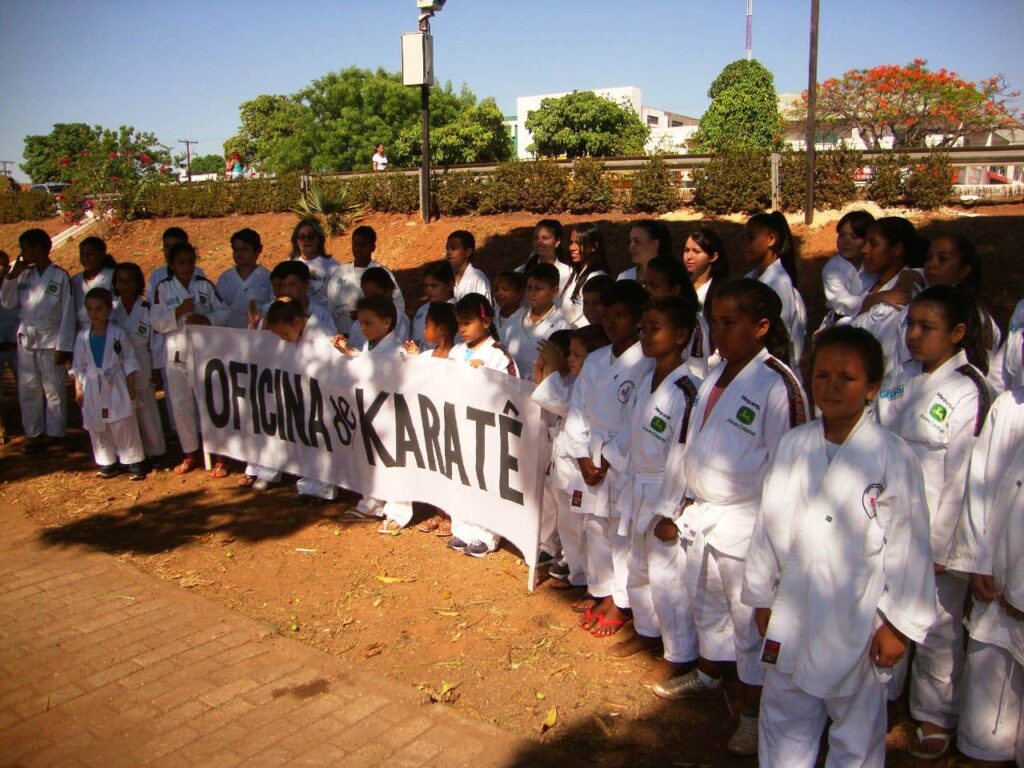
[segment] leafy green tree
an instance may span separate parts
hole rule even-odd
[[[221,173],[225,170],[225,157],[215,154],[206,155],[194,157],[191,161],[191,170],[193,174],[198,174]]]
[[[240,104],[240,131],[224,143],[225,158],[236,152],[248,161],[258,164],[268,164],[274,155],[278,144],[294,136],[298,131],[301,123],[307,115],[306,109],[295,96],[265,94]]]
[[[778,110],[778,101],[772,73],[758,61],[745,59],[733,62],[725,67],[709,88],[708,96],[712,101],[699,123],[698,130],[691,141],[691,150],[702,153],[714,153],[732,149],[754,149],[771,150],[781,148],[783,127]]]
[[[437,165],[447,165],[480,162],[494,162],[508,160],[514,154],[511,135],[504,125],[504,116],[493,98],[486,98],[475,106],[461,112],[454,121],[441,126],[431,132],[431,162]],[[422,152],[418,142],[415,148],[416,153]]]
[[[80,123],[57,123],[49,134],[26,136],[23,153],[25,161],[20,167],[35,183],[54,182],[70,183],[75,175],[75,163],[77,158],[89,155],[107,155],[114,153],[119,155],[146,156],[153,163],[165,163],[169,161],[167,151],[158,144],[156,137],[152,133],[140,132],[129,126],[122,126],[116,131]]]
[[[529,113],[526,124],[534,139],[528,150],[542,157],[565,156],[569,158],[588,156],[600,157],[642,154],[651,130],[628,105],[618,103],[589,91],[577,91],[562,97],[543,99],[539,108]]]

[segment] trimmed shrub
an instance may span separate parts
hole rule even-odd
[[[569,185],[569,170],[550,160],[533,161],[515,161],[507,163],[499,163],[492,181],[484,186],[484,192],[481,198],[479,211],[482,215],[525,210],[537,213],[554,213],[566,210],[566,196]]]
[[[613,200],[612,186],[605,174],[605,164],[596,158],[579,158],[573,161],[571,182],[565,198],[565,206],[570,212],[579,214],[588,213],[607,212],[612,208]]]
[[[867,188],[867,194],[868,198],[883,207],[891,207],[899,205],[903,201],[905,193],[904,182],[904,170],[909,161],[906,155],[893,153],[882,156],[871,161],[871,179]]]
[[[732,150],[717,155],[704,167],[696,169],[694,173],[695,190],[694,203],[696,209],[715,214],[738,213],[753,213],[767,209],[771,202],[769,153],[756,150]]]
[[[378,173],[378,174],[354,177],[346,181],[346,199],[353,204],[364,205],[371,210],[387,213],[412,213],[419,209],[419,200],[418,177],[396,173]]]
[[[469,172],[455,172],[435,175],[432,180],[432,198],[437,213],[442,216],[458,216],[477,212],[480,206],[481,199],[485,192],[485,181]]]
[[[53,216],[56,211],[56,199],[48,193],[37,191],[26,191],[22,192],[0,192],[0,223],[12,223],[45,219]]]
[[[915,164],[905,179],[905,201],[911,207],[926,210],[937,208],[947,203],[952,193],[952,187],[956,174],[950,163],[948,155],[940,153],[930,155],[923,163]]]
[[[651,156],[647,163],[632,176],[632,187],[626,209],[629,213],[639,212],[662,213],[674,210],[680,205],[677,189],[673,183],[670,171],[660,155],[655,154]]]
[[[854,175],[862,163],[862,153],[843,147],[838,149],[816,152],[815,159],[814,188],[816,209],[839,209],[856,199],[858,195]],[[782,153],[780,165],[781,207],[787,211],[802,210],[806,194],[806,152],[787,150]]]

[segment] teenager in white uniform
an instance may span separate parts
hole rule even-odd
[[[703,315],[700,311],[698,298],[682,263],[677,258],[658,256],[647,264],[647,287],[652,299],[672,297],[679,297],[699,308],[696,322],[687,347],[683,351],[683,361],[689,374],[694,378],[701,381],[706,378],[709,368],[709,361],[712,353],[709,327]]]
[[[517,369],[522,377],[532,376],[539,351],[539,344],[556,331],[571,328],[571,323],[557,305],[559,276],[555,267],[547,263],[538,263],[527,275],[526,290],[527,310],[515,320],[506,325],[500,336],[505,347],[515,360]]]
[[[868,228],[875,220],[873,215],[866,211],[856,210],[844,214],[837,224],[837,252],[825,265],[822,271],[822,279],[825,296],[826,312],[819,330],[831,327],[841,320],[854,317],[858,314],[866,291],[875,282],[875,276],[862,270],[864,246]]]
[[[815,767],[822,730],[830,717],[827,765],[884,768],[886,735],[885,683],[893,665],[906,655],[908,640],[921,640],[936,614],[924,482],[916,457],[902,440],[876,423],[867,403],[878,394],[884,363],[879,342],[863,329],[841,326],[824,331],[816,342],[811,363],[811,383],[815,404],[823,417],[783,434],[768,470],[744,571],[742,601],[755,609],[759,634],[764,637],[760,659],[766,670],[759,719],[758,755],[761,766]]]
[[[66,433],[67,413],[65,375],[65,364],[70,362],[75,340],[75,312],[69,274],[50,260],[51,240],[42,229],[29,229],[19,236],[20,254],[3,281],[0,291],[0,301],[5,309],[20,311],[18,331],[18,394],[23,428],[27,439],[23,449],[28,453],[41,450],[43,437],[62,438]]]
[[[657,507],[667,456],[672,445],[685,441],[700,382],[687,373],[682,357],[689,344],[697,318],[696,303],[679,297],[653,299],[645,308],[641,324],[640,343],[645,357],[654,361],[654,369],[640,379],[627,412],[626,423],[601,455],[622,479],[614,501],[619,520],[618,534],[628,538],[627,591],[633,618],[633,635],[611,646],[608,654],[621,658],[662,646],[664,663],[657,673],[664,681],[687,673],[695,667],[698,656],[697,634],[685,587],[686,558],[674,519],[657,515]]]
[[[425,337],[426,316],[432,303],[445,303],[454,304],[454,274],[450,264],[445,260],[438,260],[428,263],[422,268],[421,281],[424,297],[424,302],[418,309],[412,321],[410,340],[415,343],[420,351],[427,351],[433,348]]]
[[[112,256],[107,253],[107,245],[101,237],[91,236],[82,240],[79,244],[79,260],[83,269],[71,277],[76,310],[76,328],[80,331],[90,327],[90,321],[84,305],[85,296],[90,289],[100,287],[112,292],[113,284],[113,267],[117,264]]]
[[[333,274],[340,266],[338,262],[326,253],[326,236],[320,225],[314,218],[302,219],[294,228],[291,239],[292,249],[290,259],[300,261],[308,267],[310,273],[309,292],[309,301],[327,307],[327,286]]]
[[[229,309],[221,300],[213,283],[195,273],[196,251],[189,243],[176,243],[171,250],[171,274],[157,285],[155,300],[151,309],[152,327],[164,334],[167,360],[165,370],[165,388],[173,411],[184,459],[174,470],[179,474],[190,472],[198,465],[199,429],[195,396],[193,386],[188,329],[188,325],[223,325]],[[219,460],[214,466],[215,476],[221,476],[225,469]]]
[[[492,299],[490,283],[486,275],[471,263],[475,252],[475,239],[471,232],[463,230],[456,230],[449,235],[446,242],[446,258],[452,266],[454,274],[454,297],[458,300],[473,293],[483,295],[490,303]]]
[[[652,361],[644,357],[638,338],[638,325],[649,295],[637,281],[625,280],[611,284],[602,296],[604,329],[611,344],[588,355],[572,390],[565,429],[568,455],[579,466],[580,476],[568,488],[572,507],[584,515],[586,563],[590,599],[576,604],[584,613],[579,625],[597,637],[607,637],[619,631],[628,622],[629,597],[626,588],[628,548],[625,538],[618,535],[618,520],[612,507],[611,488],[613,480],[600,460],[603,450],[625,426],[626,410],[637,384],[653,367]]]
[[[135,412],[135,379],[140,373],[133,346],[124,330],[111,319],[114,298],[107,288],[93,288],[86,294],[85,303],[91,325],[78,334],[73,355],[72,373],[76,383],[76,400],[82,409],[83,424],[89,433],[96,462],[99,466],[98,477],[108,479],[120,475],[119,463],[127,468],[131,480],[142,481],[146,473],[143,463],[145,456]]]
[[[671,235],[666,225],[660,221],[648,219],[638,221],[633,223],[629,233],[628,252],[633,266],[622,272],[617,276],[617,280],[635,280],[646,286],[646,266],[653,259],[659,256],[672,256]]]
[[[778,294],[782,304],[781,318],[790,338],[790,355],[785,361],[799,378],[800,366],[807,326],[807,313],[803,299],[798,290],[797,261],[794,241],[785,216],[780,212],[756,214],[749,219],[744,229],[743,240],[745,261],[753,268],[746,276],[768,285]]]
[[[382,268],[372,267],[365,270],[360,279],[361,288],[364,297],[378,296],[383,297],[390,301],[393,294],[394,284],[389,272]],[[396,320],[391,333],[402,345],[411,338],[411,326],[408,316],[396,308]],[[348,345],[354,349],[362,349],[368,340],[363,332],[361,324],[358,319],[350,327],[348,335]]]
[[[10,370],[13,380],[17,382],[17,335],[19,323],[19,311],[15,308],[9,309],[0,304],[0,398],[5,397],[3,381],[6,369]],[[10,268],[10,259],[7,253],[0,249],[0,282],[5,278]],[[4,421],[4,409],[0,408],[0,446],[7,441],[7,430]]]
[[[727,747],[733,754],[754,755],[757,748],[757,707],[764,670],[759,663],[760,638],[755,625],[753,609],[741,601],[742,574],[768,464],[776,454],[782,434],[807,421],[807,404],[795,375],[777,355],[787,356],[790,347],[780,316],[782,303],[777,293],[763,283],[745,277],[719,286],[712,310],[714,334],[723,362],[713,369],[701,387],[685,445],[675,446],[669,457],[662,488],[660,514],[678,519],[687,550],[687,588],[699,634],[700,656],[699,669],[655,687],[656,694],[666,698],[683,698],[713,694],[721,688],[722,662],[735,661],[745,694],[739,725]]]
[[[252,229],[246,228],[233,233],[230,241],[234,266],[220,275],[216,283],[217,290],[229,310],[225,326],[242,329],[248,328],[250,307],[260,308],[272,300],[272,290],[269,271],[257,262],[262,252],[262,244],[259,234]]]
[[[714,286],[724,283],[729,277],[729,269],[727,255],[721,238],[713,229],[703,228],[687,238],[682,255],[683,264],[689,274],[691,282],[694,287],[702,315],[707,320],[710,316],[710,300],[713,299]]]
[[[969,635],[957,743],[959,750],[978,764],[1001,765],[1013,760],[1024,766],[1024,579],[1021,564],[1024,560],[1024,387],[1005,392],[995,400],[972,455],[966,501],[947,567],[969,575],[973,603],[967,626]]]
[[[572,267],[561,260],[561,245],[563,237],[563,228],[560,222],[554,219],[542,219],[535,225],[533,235],[533,250],[525,262],[517,267],[515,271],[524,274],[538,263],[552,263],[560,274],[559,289],[561,293],[572,274]]]
[[[363,225],[354,230],[351,238],[352,262],[341,264],[333,273],[327,284],[326,292],[328,308],[340,333],[348,334],[353,323],[358,299],[362,297],[361,277],[365,270],[372,267],[380,268],[386,270],[393,281],[392,299],[400,316],[406,312],[404,298],[393,273],[373,258],[377,243],[377,234],[371,226]]]
[[[515,378],[518,374],[514,359],[498,340],[493,322],[494,311],[489,297],[480,294],[470,293],[459,300],[455,308],[461,342],[453,347],[450,357],[458,363],[477,368],[484,368],[499,371]],[[452,536],[447,545],[450,549],[475,557],[484,557],[495,550],[500,542],[500,536],[486,528],[461,520],[457,512],[452,514]]]
[[[573,273],[559,294],[559,302],[562,313],[573,327],[580,327],[588,323],[583,312],[583,300],[582,289],[589,280],[595,276],[608,274],[608,270],[603,233],[597,224],[576,225],[570,233],[570,242],[568,247]]]
[[[878,406],[878,421],[908,442],[920,462],[925,477],[930,523],[932,556],[936,577],[937,619],[917,647],[911,671],[910,714],[921,723],[909,748],[911,756],[935,759],[948,752],[957,723],[960,679],[963,665],[963,612],[967,583],[946,569],[966,485],[969,456],[992,401],[983,370],[987,363],[976,306],[967,292],[948,286],[935,286],[920,293],[910,304],[906,341],[913,359],[905,364],[896,378],[896,387],[881,394]],[[890,697],[899,695],[905,670],[899,670]]]
[[[152,327],[149,303],[140,297],[145,285],[144,276],[140,267],[133,263],[128,262],[116,265],[114,273],[114,292],[116,299],[112,317],[124,331],[133,347],[139,373],[134,377],[135,411],[147,461],[152,466],[160,464],[166,452],[165,439],[152,381],[152,354],[155,334]]]
[[[604,308],[601,302],[601,297],[606,289],[616,281],[608,275],[598,275],[588,280],[581,290],[583,318],[587,325],[592,325],[603,328],[603,314]],[[585,327],[581,321],[580,327]]]

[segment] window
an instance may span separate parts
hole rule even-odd
[[[655,115],[647,115],[647,122],[648,126],[658,126],[660,123],[659,117]]]

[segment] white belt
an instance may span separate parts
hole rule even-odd
[[[748,499],[741,502],[709,502],[702,500],[692,500],[684,509],[677,523],[683,539],[690,543],[687,551],[686,562],[686,584],[691,594],[696,594],[708,538],[719,521],[728,509],[748,507],[752,501]]]
[[[653,509],[644,509],[642,504],[644,488],[650,486],[660,488],[664,475],[663,471],[655,473],[636,473],[628,480],[616,502],[616,510],[620,517],[618,529],[618,534],[624,536],[629,534],[631,521],[635,516],[636,520],[635,530],[643,533],[646,526],[655,513]]]

